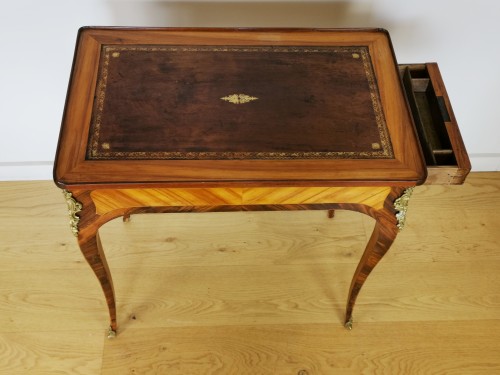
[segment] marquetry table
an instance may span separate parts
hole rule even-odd
[[[380,29],[181,29],[159,28],[82,28],[79,32],[54,169],[54,181],[63,191],[67,201],[71,228],[87,261],[99,280],[106,298],[110,316],[110,337],[117,331],[115,298],[111,276],[99,238],[98,228],[113,218],[139,213],[160,212],[264,210],[345,209],[364,213],[376,219],[374,230],[352,279],[346,308],[345,325],[351,329],[353,305],[367,277],[389,248],[404,225],[407,206],[413,187],[426,181],[427,175],[435,181],[461,183],[471,168],[436,64],[397,66],[388,32]]]

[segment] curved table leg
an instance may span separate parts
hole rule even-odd
[[[386,199],[382,209],[366,213],[373,217],[376,221],[371,237],[360,260],[356,269],[351,283],[347,302],[345,320],[344,324],[347,329],[352,329],[352,313],[358,295],[367,278],[392,245],[399,231],[403,228],[407,205],[412,189],[392,188],[391,192]]]
[[[357,297],[364,283],[371,272],[389,249],[396,237],[398,230],[395,225],[388,227],[377,220],[373,232],[362,257],[354,274],[350,287],[346,310],[345,323],[346,328],[352,329],[352,312]]]
[[[89,191],[77,191],[72,193],[64,191],[70,216],[70,223],[73,233],[77,238],[80,249],[84,257],[92,269],[98,279],[105,296],[109,312],[110,320],[110,324],[108,334],[108,339],[116,336],[117,326],[116,307],[115,296],[111,274],[106,260],[99,236],[98,229],[106,222],[124,214],[123,210],[118,210],[102,216],[96,214],[95,206],[91,199]]]
[[[108,334],[108,338],[112,338],[116,335],[117,325],[115,295],[111,274],[103,251],[98,231],[97,230],[92,234],[90,234],[82,238],[79,237],[79,245],[82,253],[95,274],[99,281],[105,296],[109,312],[110,320],[110,326]]]

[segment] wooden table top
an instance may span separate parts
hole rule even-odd
[[[274,185],[414,185],[425,181],[426,169],[398,74],[397,66],[388,33],[379,29],[336,30],[284,29],[204,29],[82,28],[79,33],[54,170],[54,179],[60,187],[88,186],[109,187],[167,185],[244,185],[249,184]]]

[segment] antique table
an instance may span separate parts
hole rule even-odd
[[[433,179],[453,183],[461,183],[471,168],[436,64],[397,66],[388,33],[380,29],[330,30],[292,29],[179,29],[157,28],[82,28],[79,33],[54,169],[54,181],[64,192],[68,205],[71,228],[86,259],[99,280],[106,298],[110,316],[110,336],[114,335],[117,328],[115,299],[112,281],[98,233],[99,226],[116,217],[148,212],[264,210],[343,209],[358,211],[376,219],[374,230],[352,279],[345,315],[345,326],[351,328],[353,305],[367,277],[389,248],[404,225],[407,204],[413,187],[426,181],[427,170]],[[429,139],[424,137],[436,124],[442,127]],[[430,127],[414,127],[417,120]]]

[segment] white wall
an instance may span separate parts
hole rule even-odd
[[[229,26],[352,27],[383,27],[390,31],[399,63],[438,61],[475,170],[500,170],[500,114],[498,101],[500,84],[500,43],[497,23],[500,15],[500,2],[493,0],[422,0],[409,2],[397,0],[291,1],[215,1],[182,2],[149,0],[2,0],[0,13],[0,180],[31,179],[51,179],[51,171],[72,60],[77,29],[83,25],[167,26]]]

